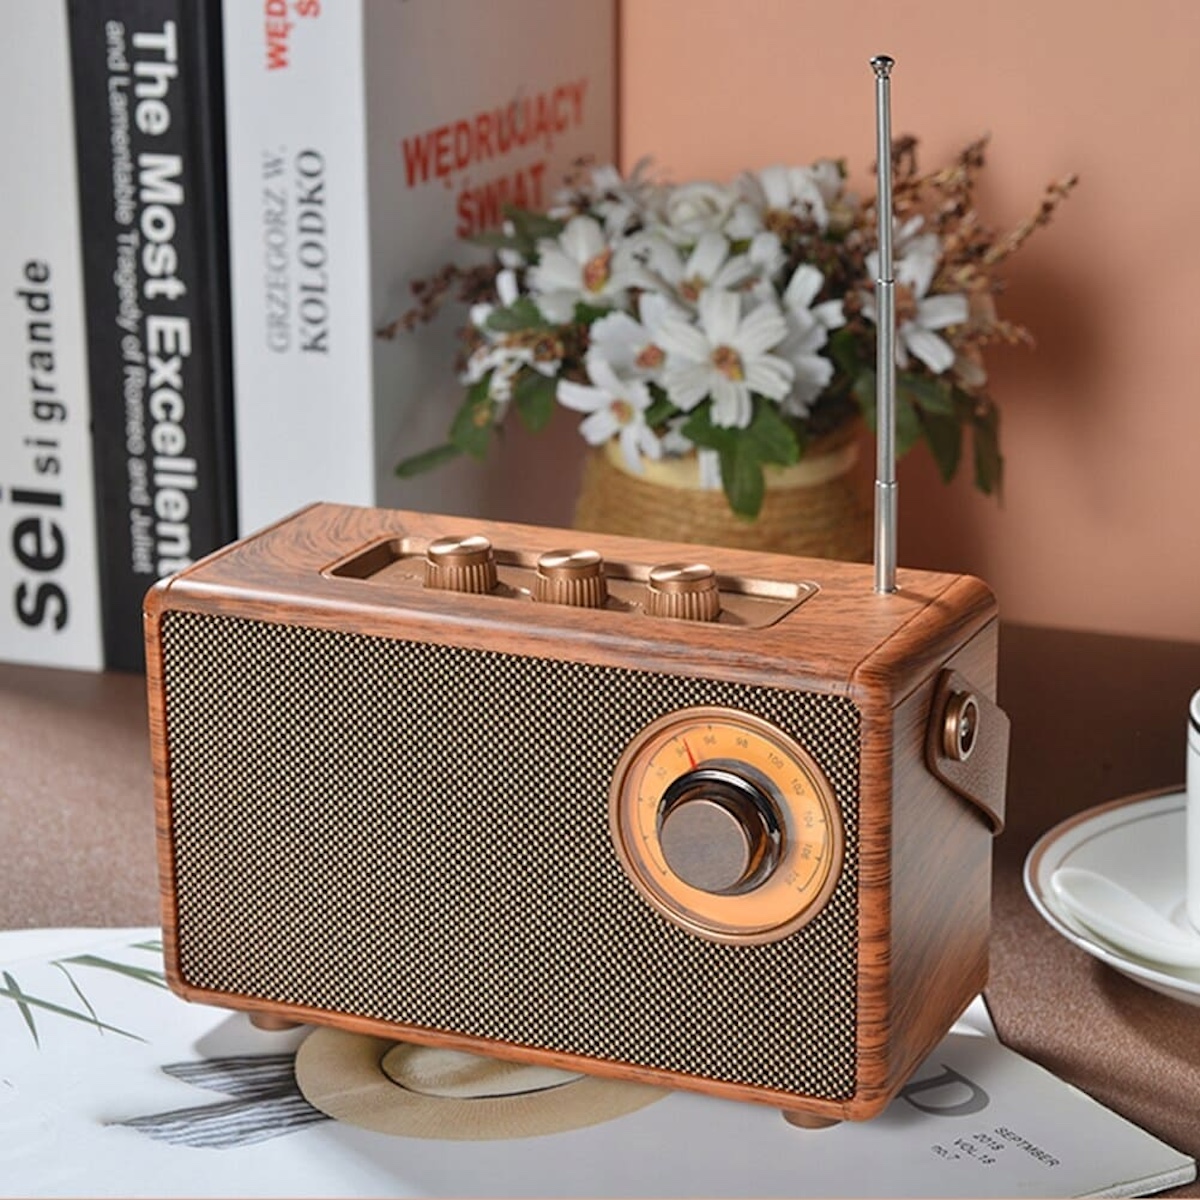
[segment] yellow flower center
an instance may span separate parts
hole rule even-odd
[[[744,379],[744,373],[742,359],[736,350],[726,345],[722,345],[713,350],[711,357],[711,361],[714,367],[730,381],[740,381]]]
[[[696,276],[680,282],[679,293],[681,297],[690,303],[695,303],[699,300],[700,296],[706,285],[706,281],[702,277]]]
[[[613,399],[611,406],[611,410],[619,423],[622,425],[628,425],[634,418],[635,410],[632,404],[628,401],[624,399]]]
[[[770,208],[764,213],[763,222],[766,230],[776,234],[782,239],[798,231],[802,225],[799,218],[789,210],[783,209]]]
[[[600,292],[608,282],[611,276],[610,266],[612,255],[612,249],[607,247],[585,263],[582,270],[582,280],[585,288],[592,293]]]
[[[638,367],[645,370],[654,370],[661,366],[665,360],[665,352],[659,347],[653,343],[649,343],[636,355],[635,362]]]
[[[504,340],[504,344],[510,347],[520,349],[528,349],[536,362],[557,362],[565,356],[565,349],[560,338],[551,333],[535,330],[533,331],[521,331],[508,335]]]

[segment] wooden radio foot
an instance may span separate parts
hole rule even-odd
[[[254,1012],[249,1014],[250,1023],[257,1029],[270,1032],[282,1032],[300,1027],[302,1023],[294,1020],[263,1012]]]
[[[784,1119],[791,1125],[805,1129],[816,1130],[828,1128],[841,1124],[841,1119],[823,1117],[806,1111],[790,1109],[782,1109],[781,1113]]]

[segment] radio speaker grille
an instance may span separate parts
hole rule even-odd
[[[847,698],[184,612],[166,613],[162,641],[180,973],[194,987],[836,1100],[855,1093],[859,732],[858,710]],[[694,705],[725,705],[759,715],[796,737],[826,773],[840,806],[847,844],[841,879],[827,906],[805,928],[773,944],[735,947],[699,939],[658,916],[627,881],[610,841],[606,795],[623,747],[644,725],[670,712]]]

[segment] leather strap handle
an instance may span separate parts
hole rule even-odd
[[[1005,712],[957,671],[945,668],[939,676],[932,702],[925,747],[927,766],[936,777],[974,806],[989,824],[995,836],[1003,831],[1004,825],[1010,722]]]

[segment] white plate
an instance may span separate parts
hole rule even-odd
[[[1174,790],[1166,793],[1148,793],[1119,800],[1085,811],[1054,827],[1039,839],[1025,861],[1024,885],[1035,907],[1053,928],[1083,950],[1142,985],[1191,1005],[1200,1006],[1200,969],[1175,968],[1139,958],[1112,945],[1080,923],[1058,901],[1050,885],[1051,876],[1060,867],[1068,865],[1093,870],[1120,883],[1182,928],[1190,930],[1185,911],[1185,827],[1186,793]]]

